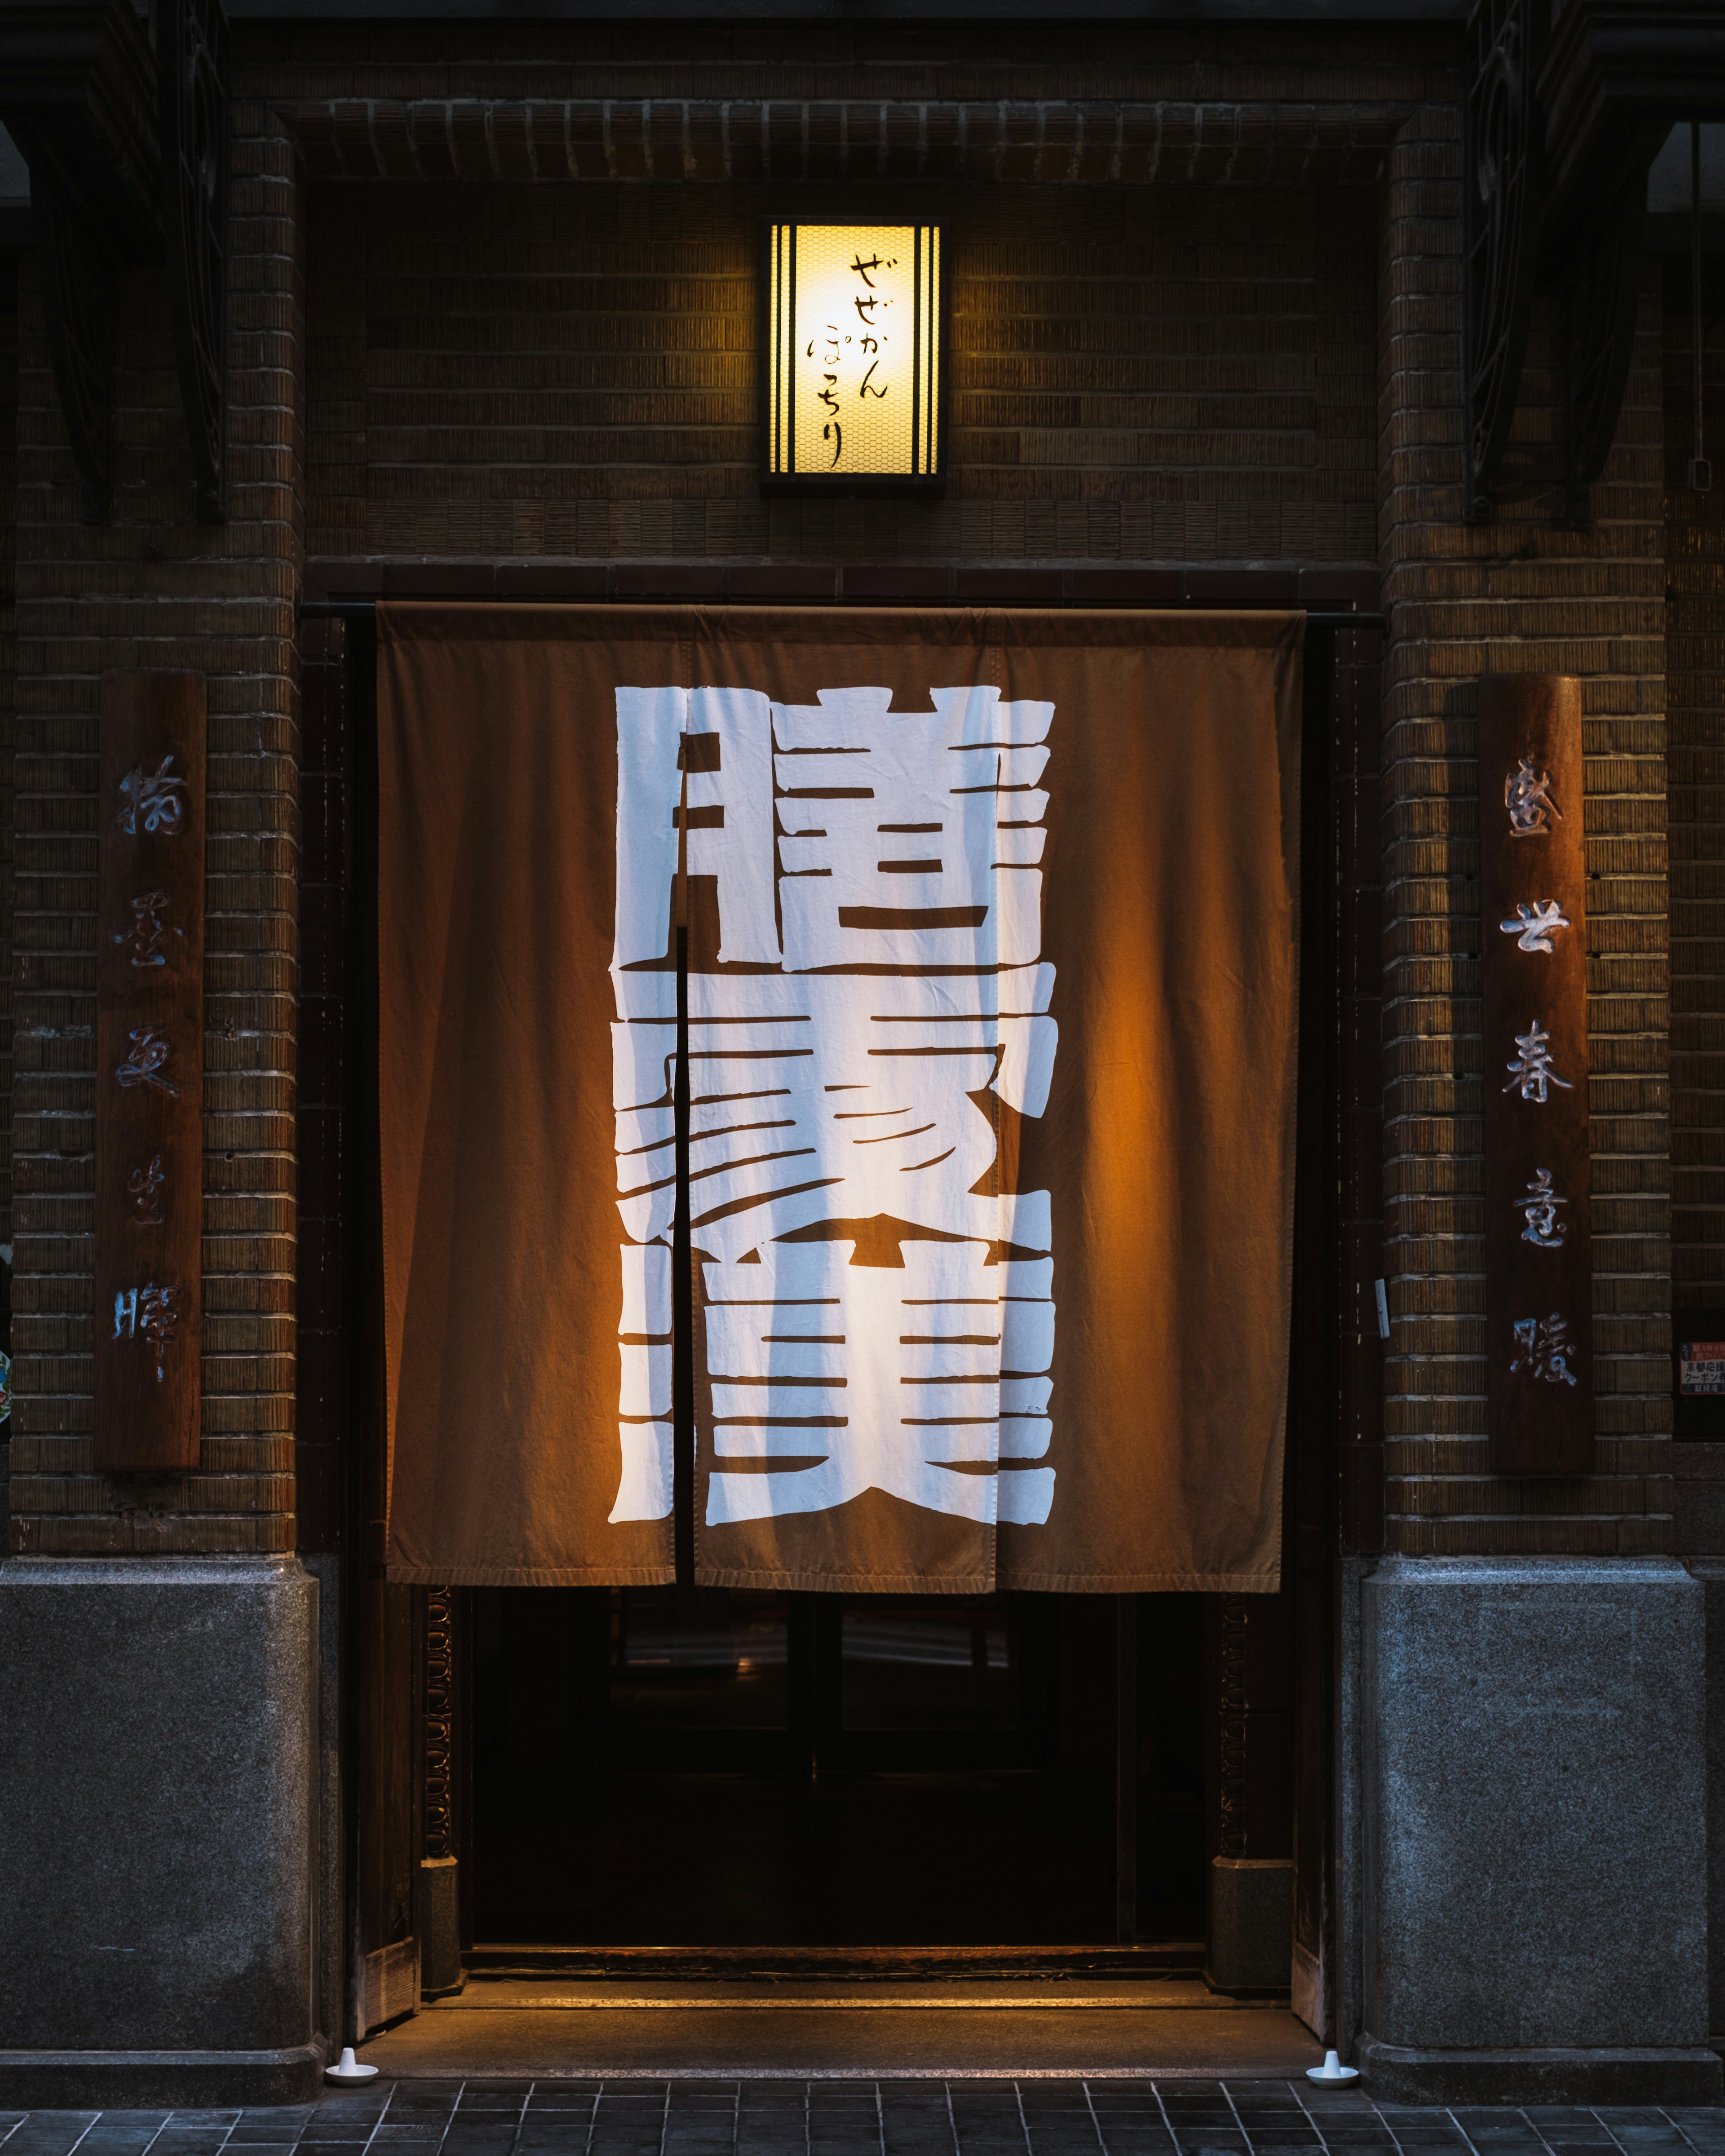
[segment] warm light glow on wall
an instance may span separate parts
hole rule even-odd
[[[771,491],[933,491],[942,484],[943,451],[942,355],[943,316],[940,227],[933,225],[774,224],[768,234],[763,487]]]

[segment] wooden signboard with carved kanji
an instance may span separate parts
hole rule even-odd
[[[1481,683],[1479,736],[1484,1060],[1484,1178],[1490,1467],[1500,1474],[1579,1473],[1592,1467],[1594,1435],[1583,732],[1580,682],[1571,676],[1531,675],[1486,677]]]
[[[200,1414],[203,1048],[206,697],[201,675],[134,672],[105,675],[101,686],[97,951],[95,1452],[98,1469],[121,1471],[195,1467],[198,1461]]]

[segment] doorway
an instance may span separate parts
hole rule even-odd
[[[1282,1596],[847,1598],[677,1589],[424,1589],[385,1583],[378,1342],[375,991],[375,639],[370,604],[335,603],[304,624],[298,1471],[301,1550],[339,1562],[345,1803],[328,1814],[331,1856],[330,2020],[361,2035],[433,1995],[428,1940],[442,1922],[441,1865],[459,1872],[449,1953],[482,1968],[493,1946],[639,1958],[653,1949],[762,1958],[768,1948],[857,1956],[999,1951],[1028,1966],[1093,1966],[1106,1952],[1199,1965],[1215,1861],[1291,1865],[1295,2005],[1315,2030],[1330,2015],[1329,1762],[1335,1558],[1376,1545],[1382,1496],[1378,1327],[1372,1285],[1379,1261],[1376,768],[1382,636],[1377,620],[1307,622],[1300,1186]]]
[[[1129,1817],[1119,1815],[1122,1668],[1116,1599],[1024,1594],[932,1597],[815,1595],[665,1589],[480,1589],[473,1595],[471,1922],[473,1945],[763,1948],[1070,1948],[1117,1940],[1122,1840],[1137,1880],[1127,1938],[1197,1943],[1203,1936],[1204,1883],[1201,1598],[1178,1594],[1132,1599],[1127,1724],[1136,1758]]]

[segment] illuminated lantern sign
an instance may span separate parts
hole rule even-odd
[[[941,345],[944,313],[940,227],[932,225],[774,224],[768,233],[762,486],[767,492],[936,493],[943,488],[944,424]]]

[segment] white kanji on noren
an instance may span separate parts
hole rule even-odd
[[[764,1245],[755,1262],[706,1266],[707,1342],[716,1461],[706,1516],[710,1524],[829,1508],[872,1488],[968,1520],[1045,1521],[1053,1495],[1054,1471],[1029,1465],[1046,1452],[1054,1312],[1050,1259],[989,1265],[978,1244],[906,1240],[901,1269],[853,1265],[851,1241]]]
[[[825,1508],[873,1487],[968,1520],[1042,1522],[1053,1499],[1054,1471],[1019,1466],[1046,1450],[1054,1313],[1048,1193],[987,1195],[998,1153],[999,1102],[1033,1118],[1045,1107],[1055,1055],[1052,967],[1040,960],[1043,821],[1051,704],[1003,701],[993,687],[932,688],[927,711],[896,712],[882,687],[823,690],[813,706],[780,705],[751,690],[619,689],[614,1076],[619,1211],[627,1235],[621,1484],[613,1519],[663,1517],[670,1507],[669,1240],[675,1202],[674,1070],[678,1024],[669,927],[681,822],[687,873],[716,886],[720,969],[689,977],[690,1229],[706,1264],[707,1363],[716,1426],[709,1524]],[[906,1227],[901,1266],[853,1263],[855,1240],[784,1240],[879,1215]]]

